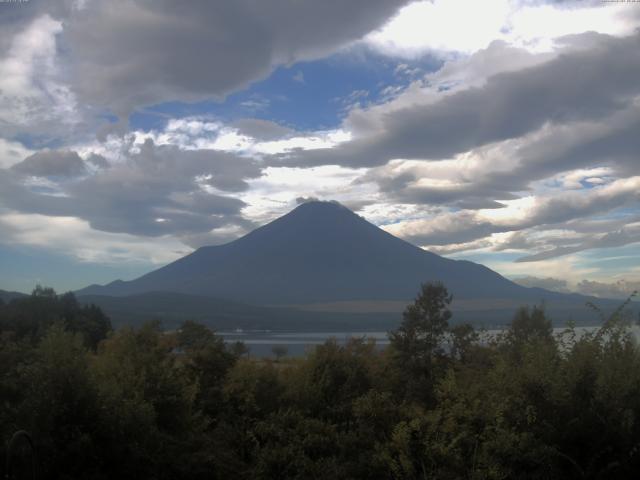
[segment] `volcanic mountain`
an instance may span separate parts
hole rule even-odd
[[[583,307],[586,297],[560,294],[540,289],[519,286],[486,267],[469,261],[447,259],[417,247],[382,230],[338,203],[313,201],[300,205],[292,211],[236,240],[223,245],[203,247],[176,261],[131,281],[116,281],[104,286],[93,285],[76,293],[81,296],[128,296],[156,292],[169,292],[265,306],[293,306],[304,309],[349,310],[385,308],[395,311],[414,297],[421,283],[435,280],[443,282],[454,296],[454,303],[468,311],[507,309],[512,312],[515,305],[542,301]]]

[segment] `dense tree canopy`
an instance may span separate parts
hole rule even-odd
[[[640,351],[622,310],[604,322],[602,328],[587,332],[568,327],[562,335],[555,335],[542,307],[523,308],[515,313],[511,326],[501,335],[491,336],[468,325],[449,325],[451,296],[441,284],[424,284],[397,330],[390,333],[391,345],[385,350],[364,339],[354,339],[345,345],[330,340],[302,358],[257,359],[246,356],[243,348],[225,343],[204,325],[186,321],[177,332],[162,331],[157,322],[111,332],[108,320],[98,308],[79,305],[71,294],[59,296],[49,289],[37,288],[31,297],[0,305],[0,432],[4,457],[8,440],[16,430],[28,430],[36,445],[42,478],[265,479],[379,479],[632,478],[640,468]]]

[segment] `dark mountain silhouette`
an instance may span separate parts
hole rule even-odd
[[[164,327],[169,329],[176,328],[185,320],[195,320],[205,323],[216,330],[233,330],[237,328],[248,330],[272,330],[357,331],[363,328],[384,330],[392,327],[397,318],[386,313],[367,314],[330,312],[303,311],[287,308],[255,306],[221,299],[167,292],[150,292],[127,296],[111,296],[89,295],[79,297],[82,303],[98,305],[110,318],[114,326],[131,325],[138,325],[150,319],[161,319]]]
[[[466,302],[465,311],[474,312],[474,302],[484,305],[481,310],[496,310],[498,303],[511,312],[516,304],[541,302],[561,303],[564,309],[578,305],[584,311],[585,296],[563,294],[519,286],[486,267],[472,262],[447,259],[419,248],[392,235],[373,225],[341,205],[333,202],[310,202],[301,205],[289,213],[239,239],[224,245],[203,247],[174,262],[132,281],[116,281],[104,286],[94,285],[79,291],[77,295],[128,296],[151,292],[170,292],[201,297],[212,297],[248,304],[278,306],[351,302],[410,301],[422,282],[433,280],[442,281],[458,301]]]
[[[22,298],[28,296],[28,295],[23,293],[12,291],[10,291],[0,290],[0,298],[3,302],[7,303],[14,299]]]

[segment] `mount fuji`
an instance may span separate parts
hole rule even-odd
[[[442,281],[454,297],[454,311],[471,320],[492,318],[500,323],[520,305],[544,302],[548,309],[564,317],[588,314],[583,304],[590,298],[574,294],[565,294],[520,286],[482,265],[468,261],[448,259],[427,251],[389,234],[336,202],[314,201],[302,204],[287,214],[227,244],[203,247],[180,259],[131,281],[118,280],[103,286],[93,285],[75,293],[81,297],[126,297],[165,293],[202,298],[211,298],[263,307],[292,308],[300,311],[358,313],[381,313],[398,314],[415,295],[423,281]]]

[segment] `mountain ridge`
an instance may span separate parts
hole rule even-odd
[[[521,288],[498,274],[481,265],[466,261],[446,259],[400,239],[371,224],[342,205],[331,202],[309,202],[299,206],[294,210],[232,242],[217,246],[205,246],[178,260],[129,282],[118,280],[103,287],[89,287],[78,292],[84,294],[128,295],[152,291],[169,291],[217,297],[260,304],[308,303],[325,301],[384,298],[402,300],[411,298],[420,283],[427,280],[442,280],[454,293],[467,297],[488,288],[486,281],[514,293]],[[463,270],[464,276],[485,274],[482,282],[466,289],[458,270]],[[298,284],[310,281],[309,288],[304,289]],[[298,285],[290,295],[284,292],[290,291],[294,282]]]
[[[340,204],[314,201],[302,204],[290,212],[236,240],[223,245],[202,247],[182,258],[131,281],[118,280],[104,286],[91,286],[77,292],[78,295],[125,296],[138,295],[147,292],[167,292],[222,299],[245,304],[275,307],[314,305],[375,301],[412,301],[422,282],[441,280],[457,300],[463,300],[470,304],[491,299],[527,304],[544,302],[573,303],[583,308],[585,301],[593,299],[576,294],[566,294],[518,285],[483,265],[463,260],[448,259],[422,249],[394,236],[372,224]]]
[[[14,291],[12,291],[0,290],[0,298],[3,302],[7,303],[15,299],[23,298],[28,296],[28,294],[20,292]]]

